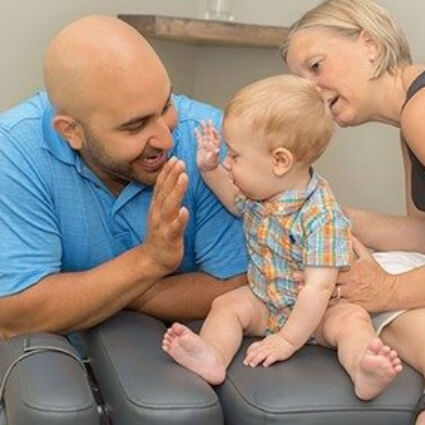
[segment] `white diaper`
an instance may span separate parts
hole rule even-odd
[[[375,259],[384,270],[391,274],[399,274],[421,266],[425,264],[425,255],[416,252],[394,251],[389,252],[382,252],[372,253]],[[392,311],[380,313],[372,315],[373,324],[378,335],[380,334],[384,327],[388,325],[400,315],[406,311],[404,310],[400,310],[396,311]]]

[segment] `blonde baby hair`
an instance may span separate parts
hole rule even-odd
[[[255,132],[259,132],[271,151],[279,147],[287,148],[294,156],[296,160],[308,165],[317,160],[326,148],[332,136],[334,127],[332,116],[328,105],[313,84],[300,77],[282,74],[259,80],[243,88],[232,97],[225,111],[225,119],[242,118],[247,125]]]

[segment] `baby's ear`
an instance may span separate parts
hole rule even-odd
[[[292,153],[288,149],[281,147],[272,150],[273,166],[273,171],[276,176],[280,177],[286,174],[292,167],[294,163],[294,157]]]

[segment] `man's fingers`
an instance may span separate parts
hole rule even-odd
[[[189,218],[189,213],[186,207],[181,207],[178,215],[176,219],[170,224],[169,231],[169,236],[171,241],[175,241],[182,238]]]
[[[167,191],[168,194],[162,203],[161,208],[161,213],[164,218],[172,219],[178,215],[178,211],[180,210],[180,206],[188,185],[188,176],[183,172],[179,175],[176,180],[169,180],[172,184],[169,191]]]
[[[353,250],[359,259],[360,258],[366,258],[371,256],[371,255],[367,247],[358,239],[354,236],[352,234],[352,242]]]
[[[164,182],[177,160],[177,158],[173,157],[171,157],[165,164],[159,175],[158,175],[156,183],[154,187],[154,192],[152,193],[157,196],[162,191],[159,189],[164,183]]]
[[[158,177],[154,190],[154,194],[157,205],[158,208],[163,208],[165,203],[168,201],[170,196],[175,193],[175,189],[179,182],[180,176],[184,174],[185,165],[182,161],[175,158],[171,158],[162,171]]]

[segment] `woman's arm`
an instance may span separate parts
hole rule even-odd
[[[393,275],[388,273],[377,263],[368,250],[361,242],[354,238],[353,241],[353,249],[359,258],[353,262],[349,271],[345,272],[339,272],[337,280],[337,285],[339,285],[341,298],[347,301],[360,305],[371,313],[385,311],[425,307],[425,267],[420,267],[398,275]]]
[[[343,210],[351,220],[353,227],[353,234],[366,245],[374,250],[383,251],[395,250],[414,251],[425,253],[425,217],[423,213],[406,217],[387,215],[365,210],[346,208]]]

